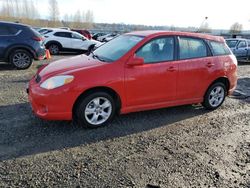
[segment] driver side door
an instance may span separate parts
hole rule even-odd
[[[234,51],[234,52],[236,56],[236,57],[241,58],[242,57],[246,57],[247,56],[248,48],[247,50],[247,45],[246,41],[240,41],[237,46],[235,50]]]
[[[84,41],[86,41],[86,38],[83,36],[77,33],[72,33],[72,48],[75,49],[83,49]]]
[[[174,37],[170,37],[166,36],[166,37],[157,38],[149,41],[140,48],[137,51],[134,55],[140,57],[144,59],[144,64],[136,66],[127,66],[125,70],[125,83],[127,102],[127,107],[134,107],[137,109],[141,109],[158,107],[161,105],[166,106],[167,103],[174,100],[176,96],[176,87],[177,81],[178,67],[175,61],[175,51],[174,53],[175,45],[175,41]]]

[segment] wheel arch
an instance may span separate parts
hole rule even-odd
[[[31,47],[22,45],[14,45],[16,46],[12,46],[7,49],[5,55],[5,59],[9,61],[11,59],[9,59],[12,53],[17,50],[25,50],[31,54],[33,59],[35,59],[36,56],[34,51],[33,51]]]
[[[48,49],[48,47],[52,44],[56,44],[60,47],[58,48],[63,48],[62,44],[60,42],[53,40],[49,41],[45,44],[46,49]]]
[[[82,99],[87,96],[93,93],[98,92],[105,92],[112,96],[115,101],[116,107],[116,113],[120,113],[121,106],[122,104],[121,99],[118,93],[113,89],[109,87],[103,86],[97,86],[99,87],[90,88],[85,91],[79,95],[74,103],[72,110],[73,115],[74,115],[77,108],[77,106]]]
[[[230,83],[228,78],[226,77],[220,77],[218,78],[211,83],[210,84],[206,90],[203,96],[205,96],[209,88],[214,84],[218,82],[219,82],[223,83],[226,87],[226,89],[227,95],[230,87]]]

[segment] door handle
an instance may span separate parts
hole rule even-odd
[[[216,64],[209,62],[205,65],[208,67],[209,67],[209,68],[214,66]]]
[[[171,66],[167,68],[167,71],[172,72],[176,71],[176,68],[173,66]]]

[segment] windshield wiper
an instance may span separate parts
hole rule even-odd
[[[105,62],[107,61],[103,58],[102,58],[99,56],[95,54],[93,53],[95,52],[91,52],[91,53],[93,57],[93,58],[97,58],[99,60],[103,62]]]

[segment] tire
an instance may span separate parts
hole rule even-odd
[[[88,52],[87,50],[86,55],[89,55],[92,51],[94,49],[95,45],[91,45],[88,49]]]
[[[204,100],[202,104],[206,109],[210,110],[214,110],[221,106],[223,103],[227,94],[227,92],[225,84],[221,82],[217,82],[210,86],[206,93],[204,97]]]
[[[20,49],[22,50],[16,50],[13,52],[11,54],[9,58],[10,63],[15,67],[20,70],[28,69],[32,64],[33,60],[33,58],[31,54],[26,50]]]
[[[48,48],[50,52],[50,54],[55,55],[59,54],[60,50],[60,46],[58,44],[54,43],[51,44],[50,45],[49,43]]]
[[[115,108],[115,104],[114,100],[110,95],[105,92],[97,92],[88,95],[80,100],[77,105],[76,107],[75,114],[73,114],[74,120],[77,124],[82,126],[86,128],[95,128],[104,126],[110,122],[114,117],[116,109]]]

